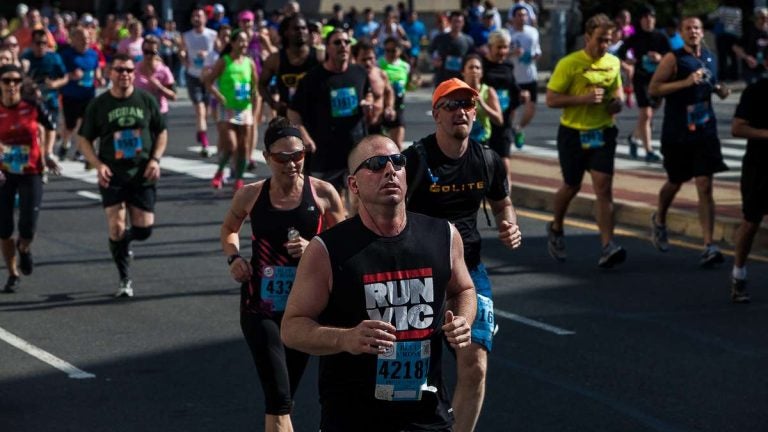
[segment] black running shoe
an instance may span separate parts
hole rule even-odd
[[[20,286],[20,279],[18,276],[10,275],[8,278],[6,283],[4,287],[4,292],[7,293],[13,293],[17,292]]]
[[[19,256],[19,268],[22,274],[26,275],[30,275],[33,270],[33,260],[32,256],[31,251],[23,252],[19,249],[19,244],[17,241],[17,249]]]

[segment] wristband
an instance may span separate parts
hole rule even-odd
[[[160,159],[158,157],[154,156],[153,155],[150,159],[150,160],[154,160],[155,161],[159,164],[160,163]]]
[[[237,254],[232,254],[234,255],[230,255],[227,259],[227,264],[231,266],[234,261],[240,258],[242,258],[241,255]]]

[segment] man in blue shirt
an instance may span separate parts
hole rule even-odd
[[[63,47],[60,51],[69,79],[66,85],[61,88],[63,111],[65,123],[61,133],[61,146],[58,154],[60,159],[64,159],[70,146],[70,139],[84,115],[86,106],[95,97],[97,84],[101,82],[101,71],[99,67],[99,60],[98,53],[89,47],[89,33],[83,28],[77,27],[70,35],[73,44]]]
[[[375,21],[374,16],[374,11],[370,8],[365,8],[363,12],[364,20],[355,26],[354,32],[354,36],[356,39],[367,38],[372,39],[377,32],[379,28],[379,23]]]

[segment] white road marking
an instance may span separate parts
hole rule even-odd
[[[494,309],[494,315],[497,317],[501,317],[540,329],[546,331],[553,333],[559,336],[574,335],[574,331],[567,330],[525,317],[509,312],[495,308]]]
[[[0,327],[0,338],[9,344],[42,361],[67,374],[69,378],[76,379],[86,379],[95,378],[95,375],[84,371],[61,359],[31,344]]]
[[[102,198],[101,195],[93,192],[81,190],[76,192],[77,195],[85,198],[94,200],[101,201]]]

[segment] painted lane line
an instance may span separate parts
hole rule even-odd
[[[76,379],[86,379],[95,378],[95,375],[84,371],[61,359],[31,344],[0,327],[0,338],[9,344],[30,355],[37,358],[42,361],[67,374],[69,378]]]
[[[494,308],[494,315],[497,317],[501,317],[540,329],[546,331],[553,333],[559,336],[574,335],[574,331],[567,330],[525,317],[509,312]]]
[[[76,192],[77,195],[85,198],[94,200],[101,201],[102,198],[101,195],[93,192],[81,190]]]

